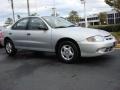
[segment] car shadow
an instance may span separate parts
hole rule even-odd
[[[46,63],[52,64],[51,65],[55,64],[59,64],[57,63],[62,64],[60,63],[65,64],[61,62],[60,62],[57,57],[55,53],[44,52],[40,52],[26,51],[21,51],[17,53],[18,54],[13,57],[10,57],[6,55],[7,56],[4,62],[3,60],[3,62],[9,63],[13,62],[11,63],[15,62],[30,61],[41,63],[41,62],[43,63],[47,62]],[[113,60],[115,58],[113,57],[115,56],[111,55],[107,54],[109,55],[98,56],[98,57],[81,58],[76,62],[73,64],[80,65],[87,65],[92,66],[101,65],[109,62]]]
[[[68,69],[70,67],[80,68],[81,66],[96,67],[101,67],[106,65],[106,63],[108,63],[111,59],[109,58],[113,57],[109,55],[99,56],[101,57],[86,58],[82,58],[77,62],[73,64],[66,64],[59,62],[56,55],[54,54],[56,53],[52,53],[38,52],[24,51],[20,51],[16,56],[12,57],[10,57],[6,55],[4,55],[4,60],[0,61],[0,64],[5,65],[3,64],[7,65],[6,64],[14,66],[13,68],[7,70],[3,73],[2,73],[0,77],[1,79],[5,78],[6,79],[5,83],[2,84],[5,85],[6,85],[7,80],[12,79],[11,80],[12,82],[9,83],[13,83],[13,81],[22,77],[29,75],[33,73],[37,70],[40,69],[47,67],[48,68],[53,67],[57,67],[59,68],[64,66],[64,68]],[[16,66],[18,67],[15,67]],[[7,79],[6,78],[7,76]]]
[[[91,57],[85,58],[85,57],[80,59],[80,60],[75,63],[75,64],[82,65],[95,66],[102,66],[106,64],[111,62],[113,59],[111,58],[114,58],[110,55],[102,55],[104,56]]]
[[[0,45],[0,49],[2,49],[4,47]]]
[[[32,60],[37,61],[41,61],[45,62],[46,61],[50,63],[50,62],[53,63],[62,63],[60,62],[59,62],[57,57],[55,53],[43,52],[34,52],[26,51],[22,51],[20,52],[14,57],[11,58],[15,60],[20,60],[18,59],[23,60],[28,60],[26,61]],[[108,54],[109,55],[105,55],[96,57],[82,58],[81,58],[76,62],[74,64],[82,65],[80,64],[84,65],[82,64],[87,65],[99,65],[104,64],[111,61],[113,59],[111,58],[115,58],[113,56]]]

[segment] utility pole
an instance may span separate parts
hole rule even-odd
[[[115,8],[116,2],[115,0],[114,0],[113,4],[114,2],[114,24],[116,24],[116,14],[115,16],[116,12]]]
[[[88,25],[86,12],[86,1],[85,0],[81,0],[81,3],[84,4],[84,12],[85,22],[85,26],[87,29]]]
[[[14,9],[14,5],[13,0],[10,0],[11,4],[12,13],[13,19],[14,24],[15,22],[15,16]]]
[[[55,16],[56,18],[57,14],[55,2],[55,0],[53,0],[53,6],[52,10],[53,12],[53,16]]]
[[[28,16],[30,16],[30,11],[29,0],[27,0],[27,6]]]

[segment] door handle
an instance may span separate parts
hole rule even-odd
[[[30,34],[32,33],[27,33],[28,36],[32,35]]]
[[[9,35],[12,35],[12,33],[9,33]]]

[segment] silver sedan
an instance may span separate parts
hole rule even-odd
[[[22,49],[38,51],[56,52],[56,53],[60,60],[66,63],[71,63],[77,60],[80,60],[79,56],[80,57],[90,57],[103,55],[108,53],[112,52],[115,45],[116,40],[114,36],[113,36],[108,32],[101,30],[91,29],[87,28],[77,27],[73,24],[62,18],[58,17],[25,17],[16,22],[13,26],[5,30],[4,31],[4,39],[3,43],[5,47],[7,54],[11,56],[15,55],[18,49]]]

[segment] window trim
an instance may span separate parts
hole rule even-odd
[[[30,17],[29,20],[27,27],[27,30],[32,31],[47,31],[45,30],[36,29],[32,30],[34,29],[29,29],[29,25],[30,25],[32,19],[37,18],[41,20],[45,25],[47,30],[49,29],[47,25],[41,18],[37,17]]]
[[[23,18],[17,21],[11,28],[13,30],[21,30],[22,31],[22,29],[18,29],[14,29],[14,26],[18,24],[20,22],[25,19],[28,19],[25,29],[23,29],[24,30],[28,30],[28,24],[30,20],[30,18],[28,16],[27,18]]]

